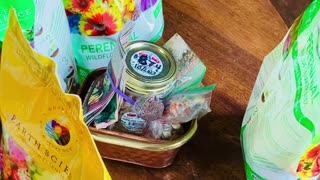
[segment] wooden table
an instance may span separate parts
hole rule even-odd
[[[213,94],[213,98],[211,104],[212,112],[200,120],[198,130],[194,137],[181,149],[172,165],[163,169],[153,169],[109,160],[105,160],[108,169],[114,180],[133,179],[219,179],[245,179],[245,176],[239,137],[242,120],[253,86],[263,58],[276,46],[286,33],[287,27],[269,0],[192,0],[164,0],[163,5],[165,20],[164,40],[168,40],[174,33],[179,33],[194,51],[203,61],[207,67],[207,73],[203,84],[217,83],[217,87]]]

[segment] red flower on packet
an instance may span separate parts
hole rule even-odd
[[[64,0],[64,3],[67,9],[69,9],[74,12],[80,13],[87,12],[89,11],[92,4],[95,3],[95,0]]]
[[[12,173],[11,162],[10,157],[6,151],[3,151],[2,157],[3,159],[3,169],[2,173],[3,173],[2,175],[4,179],[9,179],[11,177]]]
[[[118,8],[114,7],[110,8],[107,8],[107,10],[101,6],[94,4],[91,10],[85,13],[83,13],[79,23],[79,29],[82,34],[90,36],[109,36],[114,34],[122,29],[123,25],[123,23],[121,17],[121,13]]]
[[[304,178],[308,178],[316,176],[320,174],[320,144],[318,144],[306,152],[301,159],[297,168],[297,173],[299,177]]]
[[[307,158],[310,159],[314,159],[318,157],[320,152],[320,144],[316,146],[310,150],[307,154]]]
[[[6,136],[3,140],[3,141],[7,142],[5,146],[4,144],[4,149],[2,149],[2,162],[1,166],[2,172],[0,170],[0,175],[3,179],[22,180],[29,180],[34,179],[37,175],[42,173],[42,170],[32,164],[32,160],[30,156],[18,145],[16,143],[12,137],[11,136]]]
[[[80,15],[80,20],[78,25],[79,31],[81,34],[89,36],[109,36],[119,32],[127,21],[134,18],[136,10],[135,0],[123,0],[119,2],[115,2],[114,0],[105,0],[101,1],[91,0],[64,0],[64,5],[67,12],[78,14]]]

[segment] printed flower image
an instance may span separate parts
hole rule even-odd
[[[101,1],[95,0],[64,0],[64,5],[67,13],[70,29],[72,33],[79,33],[83,35],[90,36],[109,36],[119,32],[127,21],[136,17],[136,4],[135,0],[119,0],[115,1],[113,0],[105,0]]]
[[[13,139],[14,138],[9,138],[8,141],[8,143],[10,154],[12,157],[12,159],[13,163],[21,167],[26,167],[26,162],[27,154],[23,149],[16,145]]]
[[[320,144],[318,144],[306,152],[301,159],[298,166],[297,171],[298,176],[302,178],[308,178],[316,176],[320,174]]]
[[[35,166],[34,163],[31,158],[15,141],[11,136],[6,134],[2,145],[2,152],[1,156],[2,164],[1,163],[2,172],[1,179],[8,180],[30,180],[34,179],[34,177],[41,174],[42,170]]]
[[[3,178],[5,179],[9,179],[11,177],[12,173],[11,164],[12,164],[10,160],[10,157],[6,151],[4,151],[2,155],[3,159],[2,162],[3,160]]]
[[[95,0],[64,0],[64,4],[67,10],[68,9],[69,9],[73,11],[74,12],[80,13],[87,12],[90,10],[91,5],[95,3]]]
[[[15,180],[31,180],[30,173],[28,168],[14,168],[12,172],[12,179]]]
[[[70,29],[70,32],[73,33],[80,34],[79,27],[80,15],[76,14],[71,15],[67,16]]]
[[[118,8],[114,7],[115,8],[109,8],[106,12],[106,9],[105,9],[100,6],[96,6],[96,8],[92,8],[91,12],[84,13],[80,20],[79,25],[79,29],[82,34],[90,36],[109,36],[114,34],[121,30],[123,26],[123,23],[121,17],[122,17],[120,12]]]
[[[135,0],[125,0],[125,6],[123,14],[124,14],[123,19],[124,23],[125,22],[131,19],[135,19],[136,11],[136,5]]]
[[[64,145],[63,146],[68,144],[70,140],[70,134],[68,129],[63,126],[62,126],[57,122],[55,120],[51,120],[46,123],[46,127],[45,128],[47,133],[49,137],[55,140],[57,144],[62,145]]]

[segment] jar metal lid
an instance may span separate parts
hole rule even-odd
[[[125,48],[126,52],[126,58],[125,60],[127,68],[126,70],[125,77],[127,83],[126,87],[130,90],[137,93],[142,94],[148,94],[152,92],[158,93],[162,93],[170,89],[173,83],[176,79],[177,70],[177,66],[175,60],[169,52],[163,48],[153,43],[145,41],[137,41],[130,44]]]

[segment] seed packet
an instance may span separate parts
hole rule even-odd
[[[71,36],[69,32],[68,20],[67,19],[62,1],[39,0],[35,1],[35,15],[34,38],[34,49],[39,53],[53,59],[57,66],[57,72],[59,80],[63,90],[69,93],[73,83],[76,83],[77,78],[76,77],[77,72],[76,69],[75,58],[73,54],[71,40]]]
[[[96,77],[94,81],[91,84],[88,90],[86,95],[83,100],[83,107],[85,118],[85,120],[86,124],[90,124],[93,120],[95,116],[96,116],[101,112],[102,112],[105,107],[111,100],[114,95],[114,90],[113,92],[112,87],[110,82],[106,75],[105,70],[103,73]]]
[[[93,121],[94,121],[94,126],[98,129],[106,128],[111,125],[115,123],[117,119],[116,118],[115,114],[117,106],[117,103],[116,96],[113,96],[113,97],[109,103],[102,111],[99,115],[95,117]]]
[[[320,0],[313,0],[300,17],[295,21],[284,38],[274,50],[265,57],[252,92],[243,121],[240,135],[244,156],[244,162],[246,171],[247,179],[251,180],[258,179],[286,179],[290,180],[303,179],[317,179],[320,173],[319,159],[320,145],[320,123],[319,118],[320,96],[320,80],[319,76],[320,68],[319,46],[320,42]]]
[[[178,69],[177,80],[171,92],[171,95],[177,94],[184,91],[186,89],[190,87],[198,85],[202,80],[206,72],[206,68],[205,66],[200,59],[191,49],[182,38],[179,34],[175,34],[174,36],[170,38],[170,39],[164,46],[171,54],[175,59],[177,64]]]
[[[2,162],[3,170],[0,179],[111,179],[107,171],[87,128],[83,122],[83,116],[81,106],[81,102],[78,96],[74,95],[65,94],[59,84],[55,71],[56,65],[51,59],[34,52],[24,37],[14,12],[11,8],[9,22],[9,26],[4,40],[0,73],[0,115],[2,122],[3,131],[2,142]]]
[[[35,9],[34,0],[1,0],[0,3],[0,52],[1,50],[2,44],[7,27],[8,26],[9,14],[10,7],[14,8],[17,14],[19,22],[22,28],[23,32],[25,36],[31,44],[33,41],[33,30],[35,15]]]
[[[100,68],[95,70],[88,74],[81,86],[78,93],[82,100],[83,104],[84,113],[85,121],[87,125],[92,124],[93,120],[95,125],[97,129],[105,128],[111,125],[118,120],[118,114],[120,106],[122,103],[122,98],[126,97],[123,92],[124,88],[123,75],[125,70],[124,65],[125,52],[124,51],[124,46],[129,43],[129,36],[131,29],[131,25],[129,22],[120,33],[118,37],[116,46],[113,53],[113,56],[107,68]],[[107,109],[112,107],[113,110]],[[110,112],[114,111],[114,113]]]
[[[89,0],[78,1],[70,0],[64,0],[64,5],[67,12],[70,29],[72,37],[72,43],[73,51],[75,55],[79,79],[81,84],[88,74],[96,69],[103,67],[107,67],[113,55],[117,42],[118,36],[128,22],[134,22],[132,28],[132,32],[130,35],[130,41],[139,40],[146,40],[157,41],[162,35],[164,25],[162,11],[162,1],[159,0],[154,3],[147,3],[147,7],[143,9],[145,11],[140,10],[140,1],[136,0],[123,0],[111,1]]]

